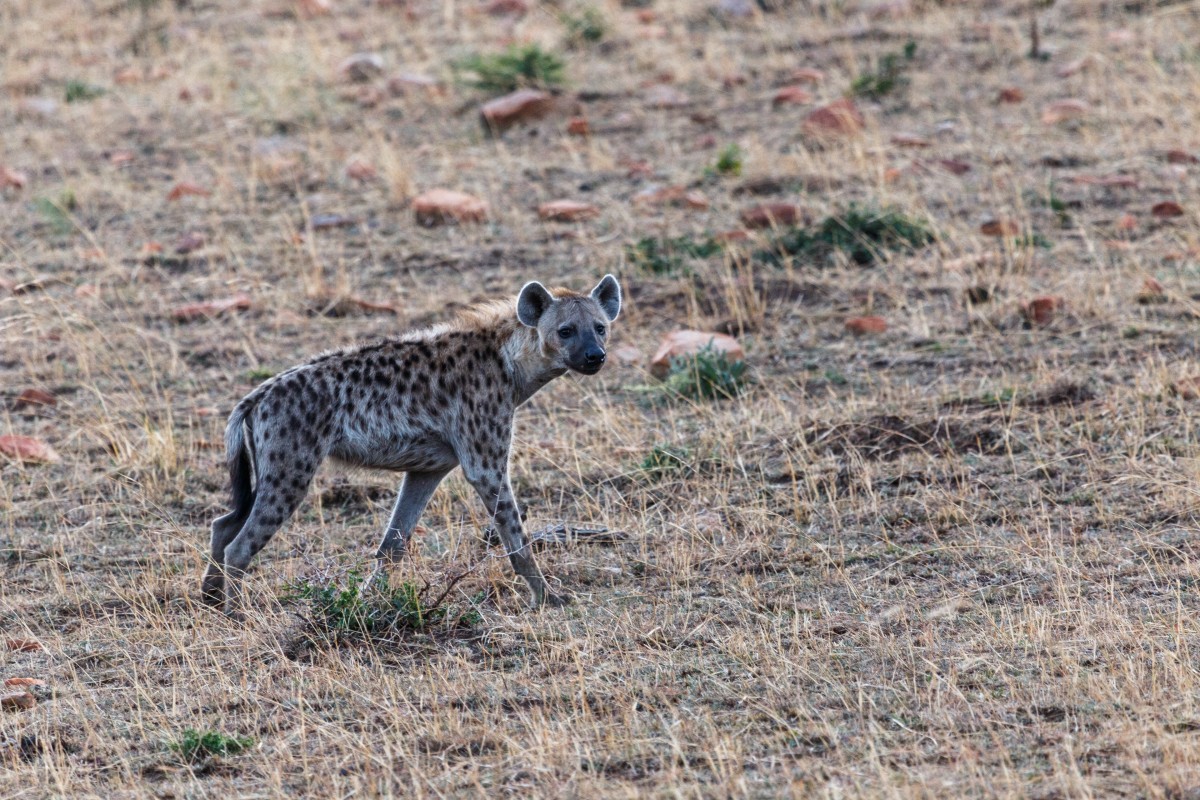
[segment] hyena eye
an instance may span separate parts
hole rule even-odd
[[[604,325],[599,324],[595,326],[596,333],[600,336],[605,336],[606,329]]]
[[[570,338],[575,332],[573,327],[569,326],[564,326],[558,330],[559,336],[564,339]]]

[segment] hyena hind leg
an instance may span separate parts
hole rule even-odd
[[[210,545],[210,559],[203,578],[201,590],[201,600],[207,605],[215,607],[222,606],[225,600],[224,559],[225,550],[238,534],[246,521],[248,514],[233,511],[213,521]]]

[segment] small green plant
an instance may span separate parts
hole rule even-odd
[[[275,375],[275,370],[269,367],[255,367],[247,371],[247,379],[254,381],[261,381],[269,379]]]
[[[858,265],[870,265],[881,259],[884,253],[891,251],[910,252],[935,241],[935,236],[925,223],[909,217],[894,209],[877,209],[858,207],[852,203],[843,214],[829,216],[816,226],[805,228],[792,228],[777,235],[770,247],[759,251],[755,256],[762,262],[779,265],[789,258],[802,259],[818,262],[827,262],[834,253],[843,253]]]
[[[502,94],[524,87],[547,88],[560,85],[564,82],[564,63],[560,57],[535,44],[522,47],[511,47],[504,52],[483,55],[475,54],[462,59],[455,65],[457,69],[471,73],[475,76],[466,80],[469,85],[489,93]]]
[[[863,73],[854,79],[849,90],[853,95],[877,99],[907,87],[910,81],[905,73],[916,54],[917,46],[915,42],[909,40],[900,53],[888,53],[881,57],[875,70]]]
[[[458,625],[468,627],[480,618],[475,604],[459,615],[445,600],[452,589],[464,575],[451,579],[440,594],[431,598],[431,585],[419,587],[407,581],[393,587],[382,574],[367,583],[358,571],[350,570],[341,582],[328,578],[317,582],[303,581],[291,586],[285,600],[300,602],[308,606],[310,624],[323,638],[334,639],[346,635],[364,637],[385,634],[403,630],[421,631],[450,618]]]
[[[587,6],[577,15],[566,13],[562,15],[561,20],[567,32],[568,41],[574,44],[600,42],[608,33],[608,23],[603,14],[594,6]]]
[[[104,88],[82,81],[73,79],[66,82],[65,89],[65,98],[66,102],[71,103],[91,100],[101,96],[106,92]]]
[[[676,448],[656,444],[651,451],[643,460],[640,466],[641,471],[648,477],[655,480],[677,473],[690,473],[692,469],[688,460],[688,453],[686,449]]]
[[[730,399],[739,396],[748,380],[747,366],[744,361],[731,359],[722,351],[716,350],[711,343],[690,357],[672,358],[669,374],[666,379],[666,389],[670,394],[695,400]]]
[[[208,758],[221,757],[241,753],[254,745],[254,739],[250,737],[229,736],[215,731],[207,731],[203,732],[190,728],[183,731],[179,739],[168,744],[171,750],[179,754],[185,762],[193,764]]]
[[[710,237],[698,241],[687,235],[674,238],[647,237],[628,247],[626,253],[629,260],[646,271],[654,274],[663,275],[675,274],[683,269],[685,259],[705,259],[721,252],[721,244]]]
[[[731,143],[721,151],[716,162],[713,166],[706,168],[705,173],[707,177],[728,176],[726,175],[738,176],[742,173],[744,162],[744,151],[735,143]]]
[[[69,213],[78,209],[78,202],[72,189],[64,189],[56,199],[46,198],[39,198],[34,201],[34,206],[38,212],[53,229],[55,233],[63,235],[71,233],[76,229]]]

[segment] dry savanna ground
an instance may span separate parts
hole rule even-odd
[[[0,678],[0,796],[15,797],[537,796],[1200,797],[1200,638],[1196,333],[1200,302],[1200,8],[1189,2],[987,3],[684,0],[517,2],[5,0],[0,14],[0,437],[0,476]],[[546,546],[540,564],[577,602],[567,609],[526,613],[524,588],[482,534],[488,520],[457,474],[436,495],[393,585],[451,589],[444,617],[366,631],[340,630],[312,594],[367,568],[398,479],[325,467],[300,512],[255,563],[248,620],[237,624],[196,602],[209,524],[228,500],[220,441],[226,413],[255,383],[310,354],[436,321],[471,301],[516,291],[528,278],[585,289],[611,270],[628,290],[611,363],[597,378],[561,378],[520,411],[513,471],[530,526],[607,527],[610,537]],[[748,380],[733,398],[697,399],[668,392],[646,367],[662,336],[679,328],[733,333],[745,348]],[[498,137],[480,125],[479,106],[498,92],[476,87],[463,61],[513,44],[562,59],[553,98]],[[888,211],[936,237],[916,248],[885,241],[852,258],[844,247],[781,248],[838,231],[871,245],[867,223]],[[491,206],[484,222],[418,225],[412,198],[435,187],[468,192]],[[538,206],[561,199],[594,205],[587,220],[541,220]],[[760,203],[782,204],[763,228],[741,214]]]

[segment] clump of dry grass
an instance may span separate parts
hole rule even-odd
[[[29,176],[24,187],[0,186],[0,432],[45,438],[63,457],[56,465],[0,464],[0,639],[35,639],[43,650],[0,650],[0,677],[42,678],[36,709],[0,713],[2,796],[418,795],[623,796],[1187,796],[1196,786],[1197,457],[1194,403],[1171,386],[1196,374],[1197,196],[1194,155],[1199,87],[1196,10],[1186,4],[1057,4],[1037,12],[1043,60],[1031,60],[1024,5],[924,4],[882,15],[864,3],[760,9],[743,19],[718,19],[702,2],[655,6],[653,19],[607,5],[602,40],[563,52],[573,97],[531,135],[483,138],[471,110],[479,95],[453,84],[450,60],[507,38],[557,48],[565,27],[549,13],[502,20],[455,5],[338,4],[324,17],[221,3],[115,5],[98,13],[20,0],[2,6],[0,165]],[[577,601],[564,611],[530,614],[501,554],[481,541],[489,522],[466,483],[454,475],[435,497],[393,586],[455,585],[444,602],[479,619],[314,637],[311,606],[287,598],[317,563],[363,564],[387,518],[395,477],[328,471],[250,576],[251,618],[237,625],[195,603],[208,525],[227,500],[220,439],[226,411],[260,378],[312,352],[443,319],[459,304],[518,289],[527,278],[581,287],[613,269],[629,290],[616,341],[648,353],[674,327],[735,331],[747,342],[753,389],[716,402],[656,402],[643,368],[615,361],[594,379],[563,378],[520,414],[512,473],[531,528],[559,522],[604,525],[626,536],[545,549],[542,568]],[[761,198],[796,203],[820,221],[869,202],[931,224],[938,241],[867,265],[798,253],[771,266],[753,258],[784,230],[728,238],[704,253],[669,246],[670,270],[633,264],[638,241],[712,243]],[[799,133],[806,108],[770,104],[797,67],[820,67],[816,103],[843,97],[864,68],[913,40],[902,101],[861,102],[868,124],[861,138],[816,143]],[[445,184],[491,200],[489,225],[421,229],[403,204],[414,192]],[[585,194],[603,213],[576,227],[540,223],[538,203]],[[708,208],[632,205],[646,181],[703,190]],[[193,732],[254,741],[241,752],[183,758],[169,747]],[[179,323],[171,307],[246,292],[252,309]],[[379,52],[386,69],[377,81],[345,84],[336,68],[352,52]],[[644,84],[670,78],[689,106],[648,108]],[[867,313],[888,319],[885,335],[851,338],[843,320]],[[1042,110],[1064,97],[1087,101],[1083,117],[1049,125]],[[1038,295],[1062,298],[1048,325],[1028,322],[1021,307]],[[702,178],[734,142],[744,171]],[[53,392],[57,405],[14,407],[29,386]],[[980,223],[1012,219],[1018,235],[985,237]],[[1149,210],[1163,199],[1180,203],[1186,216],[1159,220]],[[440,85],[387,84],[397,72],[427,74]],[[587,117],[590,136],[566,135],[567,114]],[[1153,304],[1136,301],[1148,276],[1162,284]],[[376,178],[348,176],[350,160],[371,162]],[[166,200],[181,180],[210,192]],[[994,102],[1008,86],[1022,87],[1024,103]],[[399,312],[329,299],[361,298]]]

